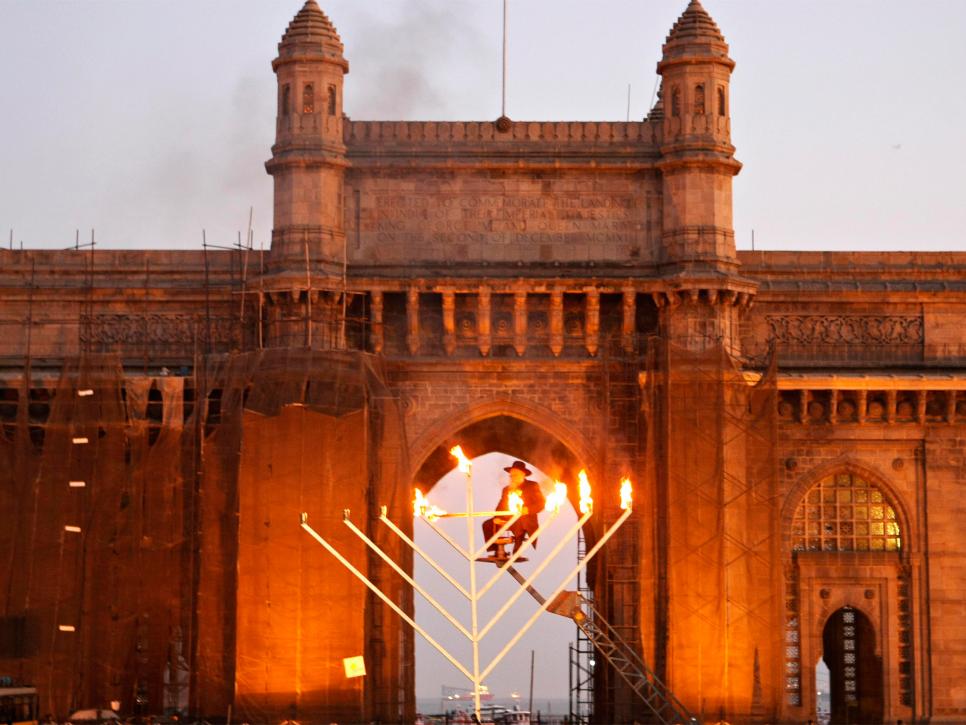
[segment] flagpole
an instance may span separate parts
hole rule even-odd
[[[508,0],[504,0],[503,5],[503,58],[502,81],[502,93],[501,116],[506,117],[506,97],[507,77],[508,55],[508,20],[507,16],[508,6]]]

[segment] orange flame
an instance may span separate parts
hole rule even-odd
[[[461,448],[461,446],[457,445],[450,450],[450,454],[458,460],[458,469],[464,474],[469,475],[471,470],[471,461],[466,457]]]
[[[545,510],[551,510],[557,513],[567,499],[567,488],[566,484],[556,480],[554,486],[554,491],[549,494],[546,498]]]
[[[621,480],[620,493],[620,510],[628,510],[631,508],[632,500],[632,493],[631,482],[629,478],[625,477]]]
[[[428,502],[419,488],[415,488],[415,496],[413,502],[413,508],[414,516],[418,518],[424,515],[428,509]]]
[[[593,510],[593,499],[591,495],[591,487],[586,472],[581,469],[578,475],[579,482],[578,486],[579,498],[579,510],[581,514],[586,514]]]
[[[436,506],[431,504],[419,488],[415,488],[415,497],[413,501],[413,509],[415,517],[424,517],[431,522],[446,512]]]
[[[514,491],[509,494],[508,499],[508,506],[511,513],[515,515],[519,515],[522,514],[523,508],[523,499],[520,493]]]

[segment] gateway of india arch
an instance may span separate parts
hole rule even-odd
[[[596,486],[597,511],[582,533],[589,544],[620,514],[614,482],[626,474],[635,481],[634,513],[589,568],[587,582],[595,606],[702,723],[805,723],[816,718],[816,665],[823,660],[830,674],[833,715],[858,722],[966,722],[966,253],[737,252],[732,227],[732,183],[741,168],[731,141],[730,56],[725,37],[698,0],[688,3],[660,49],[660,99],[644,120],[628,122],[352,121],[342,107],[349,62],[335,27],[314,0],[307,0],[286,29],[272,65],[278,84],[276,136],[266,168],[275,183],[271,249],[132,250],[0,250],[0,674],[39,688],[41,708],[63,718],[71,708],[119,701],[122,713],[177,705],[193,717],[248,722],[412,722],[415,717],[414,633],[298,527],[299,512],[409,612],[414,592],[341,525],[342,510],[410,570],[413,556],[378,524],[380,508],[411,533],[413,486],[431,487],[454,466],[448,448],[459,442],[470,456],[501,451],[570,482],[583,467]],[[610,667],[598,664],[591,683],[594,723],[647,722],[641,702]],[[342,658],[364,654],[367,676],[347,679]]]

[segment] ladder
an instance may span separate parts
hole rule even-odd
[[[549,612],[572,619],[580,630],[647,707],[656,722],[662,725],[700,725],[699,720],[689,712],[660,679],[646,664],[634,648],[628,644],[594,607],[592,603],[575,591],[562,591],[547,608]],[[506,571],[522,586],[526,585],[526,578],[512,566],[506,566]],[[532,586],[526,586],[528,593],[541,605],[547,600]]]

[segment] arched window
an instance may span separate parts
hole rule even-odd
[[[822,480],[811,488],[796,509],[792,523],[792,550],[799,551],[898,551],[901,547],[901,537],[896,511],[879,488],[854,474],[840,473]]]
[[[327,107],[328,115],[335,116],[337,111],[337,103],[336,86],[330,85],[327,90]]]
[[[310,114],[314,113],[314,86],[310,83],[309,84],[305,84],[303,92],[303,108],[302,112],[305,114]]]
[[[703,84],[696,84],[694,91],[694,115],[705,115],[705,88]]]
[[[680,117],[680,93],[679,88],[675,87],[672,89],[671,100],[671,113],[672,117]]]
[[[290,84],[284,84],[282,89],[281,108],[281,115],[284,117],[289,115],[291,102],[290,95]]]
[[[726,100],[724,88],[718,87],[717,92],[717,96],[718,116],[726,116]]]

